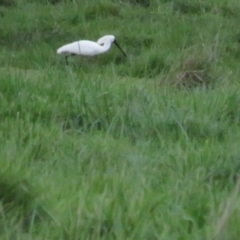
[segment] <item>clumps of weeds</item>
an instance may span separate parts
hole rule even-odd
[[[211,64],[212,60],[204,56],[198,55],[192,54],[194,55],[187,56],[181,63],[179,68],[177,72],[171,81],[174,85],[180,88],[193,89],[191,88],[199,87],[208,88],[212,85],[213,79],[210,72]]]

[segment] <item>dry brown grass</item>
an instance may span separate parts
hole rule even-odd
[[[193,54],[189,56],[188,56],[184,59],[182,61],[178,69],[176,70],[171,78],[170,82],[175,86],[182,88],[190,89],[198,87],[208,88],[210,87],[212,82],[211,71],[210,67],[211,65],[211,60],[204,56]]]

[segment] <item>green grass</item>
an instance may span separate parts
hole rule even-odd
[[[201,1],[197,0],[125,0],[121,1],[19,0],[0,0],[0,65],[0,235],[0,239],[38,240],[63,239],[107,239],[216,240],[235,240],[239,238],[240,211],[239,192],[240,150],[239,146],[240,132],[240,44],[239,17],[240,5],[238,0]],[[106,34],[114,34],[129,57],[125,60],[114,45],[108,53],[81,61],[78,57],[70,59],[70,64],[66,67],[64,57],[56,54],[56,49],[66,43],[80,39],[95,40]]]

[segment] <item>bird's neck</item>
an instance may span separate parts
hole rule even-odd
[[[112,43],[109,41],[107,43],[106,41],[102,47],[102,52],[105,52],[109,50],[111,46]]]

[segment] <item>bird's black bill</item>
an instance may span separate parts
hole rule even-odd
[[[115,44],[123,54],[126,58],[127,56],[126,54],[119,45],[116,40],[114,42]]]

